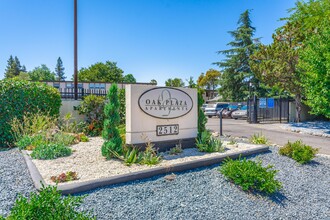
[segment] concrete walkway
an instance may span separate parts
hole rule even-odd
[[[301,140],[305,143],[313,147],[319,148],[319,153],[324,154],[330,155],[330,138],[326,137],[314,136],[309,134],[299,133],[288,131],[281,128],[281,124],[248,124],[245,120],[223,119],[223,134],[238,137],[246,137],[248,138],[255,133],[261,133],[269,139],[271,143],[280,145],[282,146],[288,142],[288,140],[292,142],[292,141]],[[219,132],[220,128],[220,122],[218,118],[212,118],[208,119],[207,128],[213,130]]]

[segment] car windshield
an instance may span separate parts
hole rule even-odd
[[[208,103],[207,108],[216,108],[217,104],[209,104]]]
[[[238,106],[233,105],[229,105],[228,108],[229,110],[233,110],[238,108]]]
[[[247,110],[247,106],[245,105],[241,107],[240,110]]]

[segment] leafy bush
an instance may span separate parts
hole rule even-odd
[[[147,140],[146,143],[146,147],[145,151],[140,154],[140,158],[141,158],[140,164],[151,165],[155,165],[161,162],[162,158],[162,157],[157,155],[157,151],[158,150],[154,149],[154,144],[151,143],[151,140],[146,137],[145,140]]]
[[[120,89],[119,92],[118,97],[119,95],[119,104],[120,102],[119,108],[120,124],[126,124],[126,104],[125,89]]]
[[[182,146],[180,142],[179,144],[176,144],[176,146],[172,148],[171,148],[169,153],[172,155],[176,155],[183,152]]]
[[[137,148],[133,147],[125,147],[123,150],[123,154],[122,156],[120,155],[116,152],[112,152],[116,158],[117,157],[119,159],[124,161],[125,165],[130,166],[135,163],[140,163],[141,159],[141,155],[142,155]]]
[[[229,158],[220,166],[220,172],[228,179],[241,187],[245,191],[249,190],[253,190],[266,193],[266,194],[270,194],[274,193],[282,188],[282,183],[274,179],[275,175],[279,171],[271,169],[274,167],[271,164],[264,168],[261,164],[261,161],[257,162],[252,161],[245,158],[242,160],[233,160]]]
[[[33,136],[40,133],[47,132],[48,130],[56,128],[56,124],[57,120],[56,118],[51,116],[47,113],[42,113],[38,111],[39,112],[33,113],[24,113],[22,120],[20,120],[16,117],[14,117],[12,121],[10,123],[13,137],[14,137],[16,141],[20,140],[23,136]]]
[[[301,140],[299,140],[292,143],[289,140],[288,142],[285,146],[280,148],[279,150],[279,154],[287,156],[293,159],[299,163],[302,164],[308,163],[310,161],[315,157],[315,155],[318,151],[318,149],[312,147],[304,144],[303,143]]]
[[[257,134],[253,134],[250,138],[250,142],[254,144],[266,144],[268,143],[268,139],[261,133],[259,134],[258,132]]]
[[[71,145],[76,142],[76,136],[74,136],[74,135],[61,132],[57,132],[59,133],[54,134],[50,141],[50,142],[55,143],[61,145]]]
[[[198,137],[200,138],[203,132],[206,131],[206,127],[207,119],[202,109],[202,106],[204,102],[201,89],[198,89]]]
[[[62,144],[50,143],[49,144],[41,145],[36,146],[31,155],[32,158],[35,159],[40,159],[44,160],[49,159],[55,159],[59,157],[62,157],[71,155],[72,151],[71,148],[68,147]]]
[[[14,144],[22,150],[24,149],[31,150],[35,149],[35,147],[40,145],[48,143],[45,136],[41,134],[36,134],[38,135],[31,136],[25,135],[17,142]]]
[[[23,81],[9,79],[5,79],[0,81],[0,146],[12,146],[15,141],[13,136],[11,127],[10,122],[16,117],[18,121],[22,121],[24,114],[29,113],[34,113],[47,114],[51,116],[57,117],[59,115],[59,111],[61,104],[61,98],[58,90],[54,88],[43,83]]]
[[[68,171],[68,172],[60,174],[61,175],[55,176],[51,176],[51,180],[56,183],[60,183],[76,180],[78,180],[78,175],[77,173],[72,171]]]
[[[72,219],[79,220],[86,220],[93,219],[88,213],[84,212],[79,212],[75,210],[79,207],[83,200],[83,197],[79,196],[72,196],[62,197],[60,193],[58,192],[56,187],[52,186],[48,186],[41,189],[40,193],[31,193],[29,200],[21,195],[18,198],[15,202],[14,207],[12,208],[11,212],[7,218],[7,220],[31,220],[29,219],[40,220],[50,219],[55,220]]]
[[[104,110],[105,118],[104,123],[104,127],[102,133],[102,135],[105,141],[103,145],[102,146],[102,155],[108,159],[115,156],[112,152],[115,152],[120,155],[122,155],[123,151],[122,146],[122,140],[120,136],[118,128],[120,121],[119,110],[118,89],[117,84],[112,84],[107,95],[107,97],[109,101],[105,107]]]
[[[224,148],[220,140],[212,136],[212,134],[208,131],[206,130],[201,133],[201,135],[196,140],[196,145],[199,151],[204,152],[224,152],[225,149]]]
[[[80,138],[80,141],[83,142],[88,142],[89,140],[89,138],[84,134],[79,134]]]
[[[86,96],[78,107],[78,113],[86,116],[87,128],[85,131],[87,135],[94,136],[100,136],[102,132],[104,120],[104,115],[105,97],[101,96],[92,95]]]

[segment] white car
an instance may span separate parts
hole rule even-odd
[[[234,111],[231,115],[231,117],[236,120],[236,119],[243,118],[247,118],[247,106],[245,105],[243,106],[239,109],[240,110]]]

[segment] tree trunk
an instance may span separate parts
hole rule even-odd
[[[301,120],[301,109],[302,105],[301,100],[301,94],[296,94],[295,97],[296,114],[296,121],[298,124]]]

